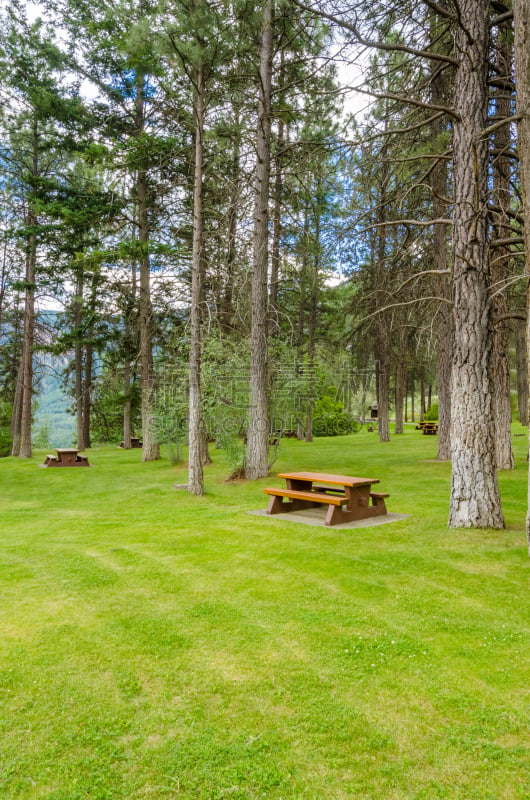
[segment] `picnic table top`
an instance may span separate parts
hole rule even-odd
[[[379,479],[361,477],[357,477],[307,471],[295,472],[277,474],[279,478],[295,480],[300,480],[310,482],[316,481],[320,482],[345,486],[365,486],[380,482]]]

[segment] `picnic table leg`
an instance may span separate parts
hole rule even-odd
[[[330,526],[338,524],[344,521],[349,521],[346,519],[344,519],[345,515],[340,506],[329,505],[328,508],[325,520],[325,525]]]
[[[273,514],[282,513],[285,509],[284,504],[280,496],[271,496],[269,502],[268,509],[267,507],[266,513],[271,515]]]
[[[386,504],[384,498],[376,495],[372,495],[372,509],[374,509],[373,514],[375,516],[380,515],[384,515],[388,514]]]
[[[363,486],[361,487],[346,487],[345,502],[346,507],[334,506],[329,505],[326,517],[325,525],[333,525],[353,521],[357,521],[385,514],[386,512],[386,507],[383,500],[371,506],[370,503],[370,486]]]

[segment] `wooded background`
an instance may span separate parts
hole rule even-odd
[[[379,439],[389,441],[391,415],[398,436],[406,418],[422,418],[435,393],[439,426],[437,458],[453,461],[449,524],[456,527],[502,527],[504,523],[495,471],[514,468],[510,429],[513,389],[520,421],[528,425],[527,284],[524,255],[530,209],[530,11],[525,1],[432,0],[308,4],[294,0],[111,3],[100,0],[49,0],[35,13],[22,2],[9,2],[2,13],[1,72],[0,446],[3,454],[30,458],[40,363],[58,363],[75,412],[77,447],[142,436],[144,461],[158,459],[162,442],[189,444],[189,492],[202,495],[209,438],[215,438],[250,480],[266,476],[270,465],[270,442],[278,430],[304,437],[353,431],[377,401]],[[349,113],[351,92],[367,98],[364,112]],[[355,86],[344,86],[345,66],[355,77]]]

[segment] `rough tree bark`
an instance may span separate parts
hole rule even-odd
[[[526,275],[530,274],[530,49],[528,45],[530,38],[530,6],[527,0],[514,0],[513,4],[514,24],[514,49],[517,96],[518,130],[518,150],[521,173],[521,192],[523,200],[524,228],[524,241],[526,260]],[[529,510],[527,514],[526,527],[529,549],[530,554],[530,482],[529,485]],[[530,286],[527,296],[527,324],[530,324],[530,315],[528,311],[530,307]],[[530,336],[527,328],[527,343],[530,342]],[[530,349],[526,358],[530,364]]]
[[[501,246],[492,250],[492,273],[494,317],[499,320],[495,324],[493,346],[493,369],[496,464],[498,469],[514,469],[514,459],[511,436],[510,368],[509,361],[510,327],[508,320],[509,305],[507,292],[503,290],[504,284],[510,273],[510,246]],[[493,204],[498,209],[493,216],[493,235],[496,240],[505,240],[511,236],[511,228],[508,213],[511,202],[510,171],[510,127],[506,124],[496,130],[494,140],[495,158],[493,164]],[[496,45],[496,62],[497,84],[495,92],[495,115],[497,119],[507,119],[511,113],[512,88],[511,84],[512,66],[511,23],[504,23],[499,26]]]
[[[452,468],[449,525],[453,527],[502,528],[504,524],[495,466],[495,448],[491,367],[493,330],[491,301],[489,295],[490,276],[488,236],[488,140],[482,133],[486,126],[488,101],[487,70],[489,35],[488,13],[490,0],[460,0],[459,24],[455,36],[455,50],[458,61],[455,80],[455,111],[453,147],[454,192],[452,288],[454,315],[454,344],[451,407],[451,442]]]
[[[124,362],[123,389],[125,399],[123,413],[123,445],[125,449],[131,449],[132,423],[132,402],[131,393],[133,385],[133,363],[138,355],[138,328],[136,311],[137,307],[137,270],[136,261],[132,258],[131,267],[131,291],[126,301],[124,325]],[[133,226],[133,233],[136,223],[134,221]],[[136,219],[136,209],[133,215]]]
[[[96,313],[96,309],[98,285],[97,275],[93,272],[88,307],[89,321],[87,329],[87,338],[85,346],[85,361],[83,395],[83,437],[85,448],[91,448],[91,422],[92,400],[93,371],[94,359],[94,321]]]
[[[260,73],[256,148],[257,160],[255,182],[255,197],[253,243],[252,318],[250,368],[250,416],[247,440],[246,477],[252,480],[268,475],[268,443],[269,435],[267,381],[268,335],[267,281],[268,275],[268,212],[270,167],[271,99],[273,42],[272,23],[272,0],[266,0],[263,9],[260,54]]]
[[[522,425],[528,426],[528,403],[529,399],[528,380],[528,367],[526,353],[527,349],[526,334],[526,323],[521,320],[515,320],[515,341],[517,384],[518,402],[519,420]]]
[[[76,416],[77,446],[80,450],[84,450],[87,446],[84,439],[83,412],[84,408],[83,398],[84,394],[83,389],[84,384],[83,377],[83,348],[81,339],[82,313],[84,284],[82,268],[80,268],[77,275],[75,295],[73,302],[73,312],[75,333],[74,356],[75,384]]]

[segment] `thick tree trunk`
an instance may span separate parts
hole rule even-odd
[[[530,49],[528,45],[530,38],[530,6],[526,0],[514,0],[513,4],[514,22],[514,45],[517,98],[517,112],[520,118],[518,124],[518,150],[521,172],[521,192],[523,200],[525,253],[526,257],[526,275],[530,275]],[[526,525],[528,543],[530,552],[530,482],[529,484],[528,510]],[[527,324],[530,325],[530,284],[527,296]],[[527,342],[530,347],[530,332],[527,327]],[[527,361],[530,365],[530,349],[527,355]]]
[[[496,464],[498,469],[514,469],[514,462],[511,435],[510,369],[509,360],[510,328],[507,319],[502,319],[495,324],[493,346],[493,370]],[[493,164],[493,203],[500,210],[494,213],[493,224],[494,238],[498,240],[509,238],[511,234],[510,220],[508,213],[511,202],[510,171],[510,159],[507,154],[510,147],[510,128],[507,123],[496,131],[494,141],[496,155]],[[506,23],[499,28],[496,46],[497,62],[497,75],[505,78],[506,83],[496,87],[495,106],[495,115],[497,119],[507,119],[511,113],[511,85],[512,63],[511,32]],[[504,288],[505,283],[510,274],[510,247],[500,247],[492,250],[492,281],[494,318],[506,317],[509,311],[508,295]]]
[[[269,436],[267,378],[268,338],[267,280],[268,276],[268,211],[270,167],[271,106],[273,40],[272,29],[272,0],[264,0],[260,55],[260,79],[256,149],[257,159],[255,183],[255,196],[253,248],[252,313],[250,368],[250,419],[247,440],[246,476],[252,480],[266,476],[268,472],[268,442]]]
[[[148,207],[148,187],[147,160],[145,154],[139,153],[136,183],[138,210],[138,236],[140,253],[139,262],[139,322],[140,344],[142,434],[143,443],[142,458],[144,462],[154,461],[160,458],[160,447],[156,437],[155,422],[155,382],[152,345],[152,314],[149,246],[150,237]],[[145,115],[144,98],[145,76],[139,72],[136,80],[135,122],[140,152],[142,148],[141,139],[145,131]]]
[[[86,446],[84,439],[83,410],[84,410],[83,397],[83,389],[84,385],[83,374],[83,350],[81,338],[83,296],[84,286],[82,271],[80,269],[77,275],[75,295],[73,302],[73,317],[75,332],[74,355],[75,387],[77,446],[79,450],[84,450]]]
[[[137,262],[133,259],[131,263],[131,292],[127,300],[124,321],[125,325],[124,348],[125,352],[124,369],[124,395],[125,399],[123,413],[123,441],[125,449],[130,449],[133,432],[132,427],[132,392],[135,376],[133,366],[137,358],[138,339],[137,318]],[[133,235],[136,222],[133,222]]]
[[[189,388],[189,423],[188,427],[189,447],[188,490],[191,495],[204,495],[204,480],[203,469],[206,440],[201,424],[202,420],[201,407],[201,306],[203,279],[203,142],[204,118],[204,71],[201,63],[196,72],[194,107],[195,117],[194,189],[193,202],[192,276],[190,323]]]
[[[528,402],[529,398],[528,381],[527,347],[526,336],[526,323],[521,320],[515,320],[515,341],[517,384],[518,402],[519,420],[522,425],[528,426]]]
[[[486,126],[488,100],[487,77],[489,0],[460,0],[460,23],[455,36],[455,48],[459,63],[456,72],[454,97],[457,117],[454,123],[453,151],[454,155],[454,201],[452,286],[455,324],[452,381],[452,418],[451,435],[452,469],[449,526],[456,527],[500,528],[504,525],[496,473],[491,364],[493,327],[491,301],[489,295],[490,278],[488,236],[488,143],[482,132]]]
[[[77,437],[76,435],[77,446],[79,450],[84,450],[86,446],[84,440],[83,411],[83,349],[80,341],[76,341],[74,349],[75,390],[76,400],[76,425]]]
[[[91,422],[92,400],[93,369],[94,367],[94,326],[93,321],[96,315],[96,310],[98,286],[98,277],[96,273],[93,273],[89,301],[89,306],[88,311],[91,321],[88,327],[85,349],[85,362],[83,392],[83,436],[85,448],[91,448]]]

